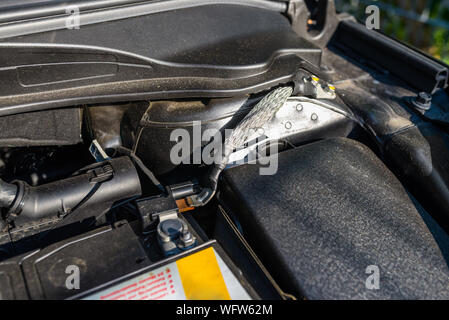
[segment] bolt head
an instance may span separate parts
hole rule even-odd
[[[432,99],[432,96],[429,94],[425,92],[420,92],[417,97],[417,102],[421,103],[426,105],[430,103]]]
[[[174,237],[178,235],[182,230],[183,226],[180,220],[178,219],[168,219],[170,220],[166,220],[161,223],[161,229],[163,233],[170,237]]]
[[[432,96],[428,93],[424,92],[420,92],[415,98],[416,99],[411,100],[412,105],[417,109],[419,110],[423,110],[425,111],[430,109],[432,101]]]

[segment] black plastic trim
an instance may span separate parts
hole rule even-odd
[[[372,63],[375,63],[385,68],[389,71],[415,88],[432,94],[439,88],[446,88],[448,84],[448,79],[449,71],[445,66],[406,46],[378,32],[370,30],[361,24],[346,20],[340,23],[333,40],[332,44],[344,50],[348,48],[363,56]]]

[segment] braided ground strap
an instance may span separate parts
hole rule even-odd
[[[203,189],[199,195],[192,196],[190,201],[196,206],[202,206],[206,204],[212,199],[216,192],[218,183],[219,176],[228,163],[229,157],[233,150],[243,146],[250,134],[270,121],[291,95],[294,89],[290,87],[283,87],[274,90],[262,99],[246,116],[236,127],[231,134],[225,141],[223,151],[223,159],[213,167],[209,175],[209,186]]]
[[[263,98],[247,115],[237,126],[231,134],[225,141],[225,150],[232,150],[243,146],[250,134],[270,121],[291,95],[293,91],[293,87],[282,87],[274,90]]]

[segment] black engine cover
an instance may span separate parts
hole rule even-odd
[[[284,291],[311,299],[449,299],[449,273],[448,264],[449,240],[428,214],[421,209],[417,209],[400,183],[376,156],[366,147],[352,140],[341,138],[318,142],[279,154],[279,170],[275,176],[260,176],[258,165],[246,165],[227,170],[224,175],[224,191],[220,198],[223,204],[235,214],[240,222],[245,236]],[[367,289],[366,282],[368,277],[367,268],[372,265],[378,267],[380,272],[379,289]]]

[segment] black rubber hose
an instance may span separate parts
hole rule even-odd
[[[6,222],[13,222],[16,226],[46,218],[72,216],[74,211],[93,209],[97,216],[111,207],[119,201],[141,195],[141,186],[135,166],[128,157],[121,157],[105,161],[82,173],[60,180],[34,187],[28,185],[24,182],[17,180],[17,194],[9,208],[5,218]]]

